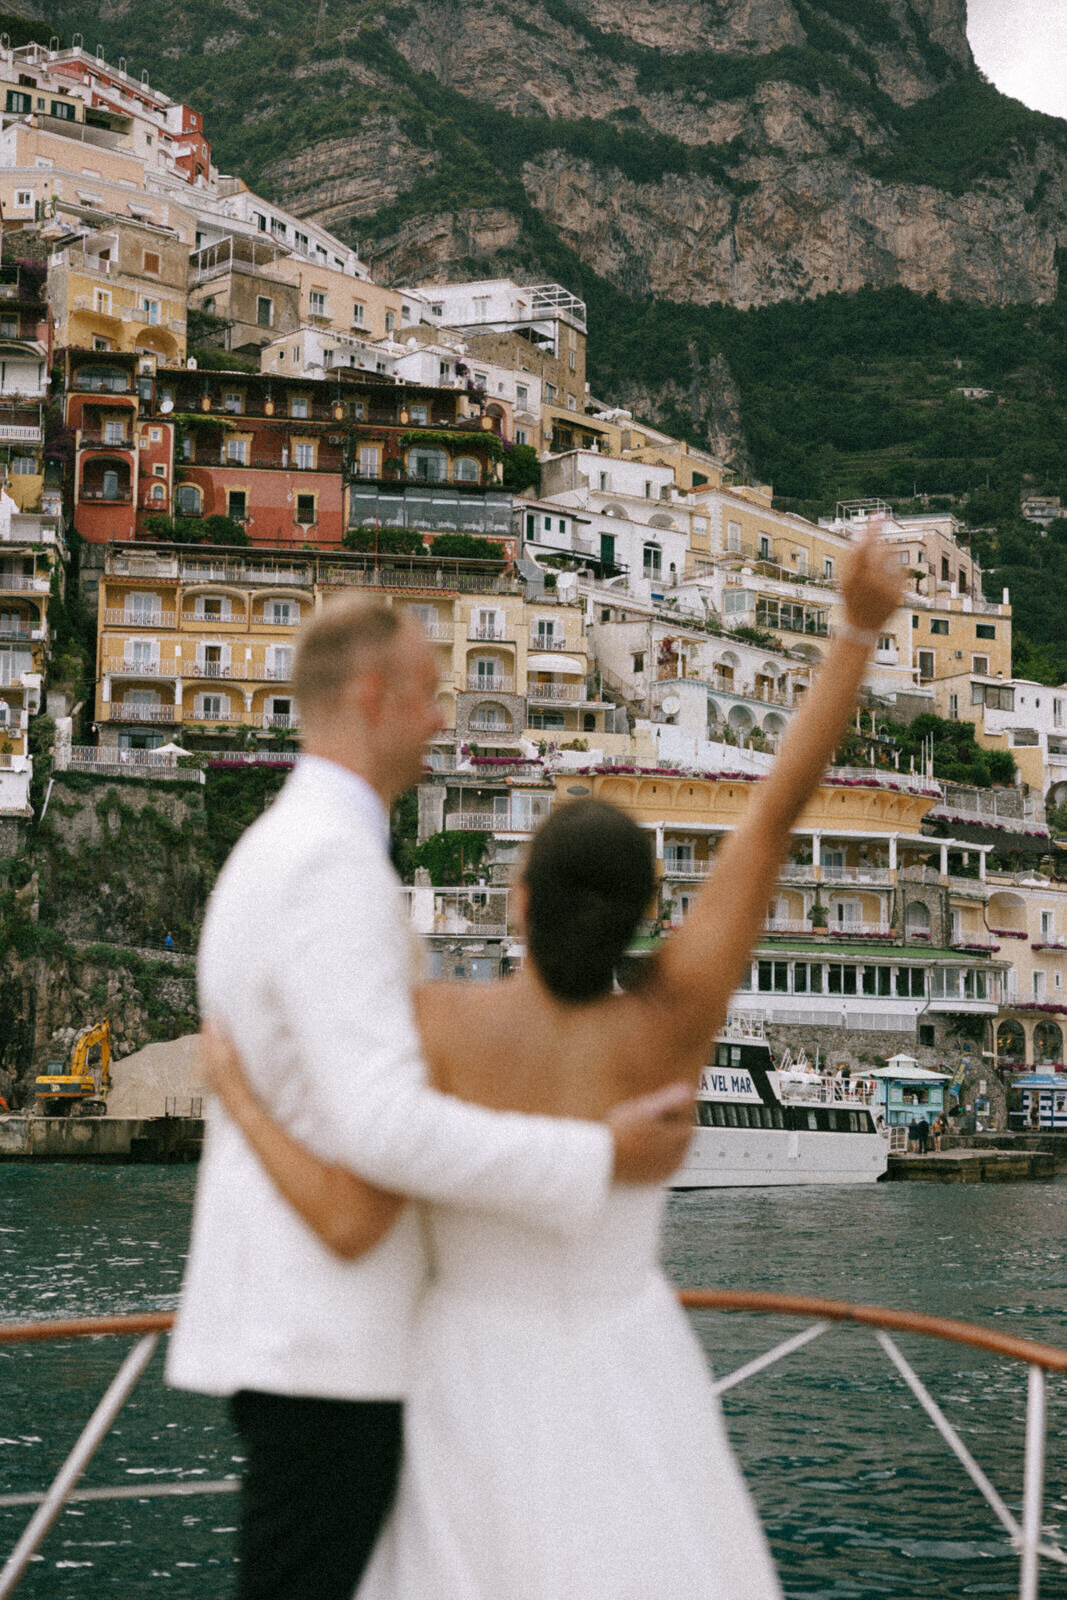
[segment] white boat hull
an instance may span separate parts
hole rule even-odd
[[[670,1181],[670,1188],[683,1189],[820,1184],[824,1185],[874,1183],[885,1173],[888,1164],[889,1142],[878,1133],[703,1127],[695,1127],[685,1162]]]

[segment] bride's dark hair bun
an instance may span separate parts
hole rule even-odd
[[[612,991],[615,971],[655,890],[654,856],[649,836],[618,808],[597,800],[578,800],[555,809],[533,838],[523,877],[528,891],[527,940],[529,955],[546,987],[559,999],[574,1002],[589,1001]]]

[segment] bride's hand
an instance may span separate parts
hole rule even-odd
[[[219,1097],[226,1109],[240,1122],[244,1113],[259,1106],[258,1099],[247,1077],[240,1057],[229,1036],[217,1022],[208,1019],[198,1037],[198,1058],[204,1080],[208,1088]]]
[[[903,571],[898,552],[883,540],[874,529],[869,528],[852,541],[842,582],[842,588],[847,622],[855,629],[866,632],[876,632],[900,605],[903,591]]]

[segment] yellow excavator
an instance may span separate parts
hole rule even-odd
[[[38,1114],[52,1116],[87,1116],[104,1114],[111,1081],[110,1071],[111,1049],[109,1020],[105,1019],[81,1030],[73,1041],[69,1064],[59,1061],[49,1062],[47,1072],[35,1078],[35,1108]],[[90,1066],[90,1054],[99,1046],[99,1060],[94,1066]]]

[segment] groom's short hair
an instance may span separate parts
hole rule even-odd
[[[304,712],[328,710],[350,682],[373,664],[374,657],[391,646],[402,627],[405,614],[378,599],[358,596],[331,600],[304,628],[298,638],[291,680],[294,695]]]

